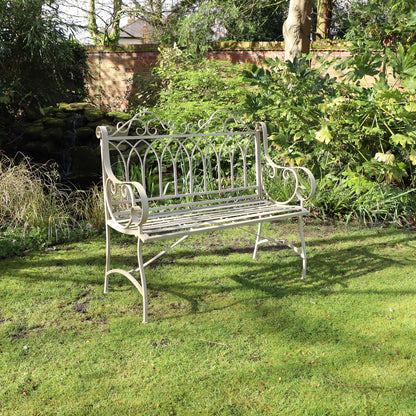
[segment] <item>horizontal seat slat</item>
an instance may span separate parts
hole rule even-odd
[[[207,227],[220,227],[233,224],[245,223],[253,220],[277,218],[283,215],[296,216],[303,215],[307,215],[308,211],[298,206],[288,205],[281,205],[265,200],[258,200],[244,203],[232,203],[217,205],[212,205],[191,210],[172,210],[168,212],[150,214],[149,218],[142,228],[141,233],[145,235],[150,239],[154,239],[163,238],[172,234],[176,234],[184,232],[201,230]],[[136,224],[128,228],[134,234],[140,232]],[[119,221],[119,224],[127,223],[127,218],[126,221]]]
[[[171,214],[180,215],[195,215],[195,213],[202,215],[206,212],[211,213],[219,210],[230,209],[237,207],[245,207],[254,206],[262,204],[262,200],[256,199],[251,199],[253,200],[243,202],[241,201],[217,204],[214,203],[205,205],[195,206],[189,205],[191,206],[181,205],[178,207],[169,207],[170,209],[161,211],[151,212],[149,216],[150,219],[155,218],[168,217],[173,215]]]
[[[159,206],[158,205],[149,207],[149,212],[156,212],[160,213],[166,210],[172,210],[172,208],[178,209],[182,208],[193,209],[201,209],[201,206],[212,207],[219,204],[224,203],[238,201],[244,202],[245,201],[252,201],[260,198],[258,194],[247,194],[238,196],[223,198],[210,199],[206,199],[199,201],[188,202],[182,203]],[[149,202],[150,203],[157,199],[150,199]]]

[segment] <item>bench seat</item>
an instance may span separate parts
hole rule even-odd
[[[238,226],[242,226],[291,218],[308,215],[309,211],[303,207],[292,205],[282,205],[266,200],[254,200],[240,203],[232,203],[212,204],[184,209],[164,211],[150,211],[147,221],[141,228],[136,224],[130,224],[128,228],[124,228],[123,233],[140,236],[142,240],[148,242],[172,238]],[[109,221],[108,225],[117,230],[129,222],[129,212],[120,213],[120,219],[125,215],[126,219],[117,221]]]

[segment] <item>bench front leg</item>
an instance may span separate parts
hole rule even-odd
[[[138,237],[137,250],[138,268],[128,271],[121,269],[116,268],[111,270],[110,265],[110,244],[107,245],[107,259],[105,279],[104,289],[104,293],[108,293],[108,286],[109,276],[112,274],[120,274],[127,278],[137,289],[142,296],[143,300],[143,323],[148,323],[148,304],[147,287],[144,267],[142,250],[143,248],[143,241]],[[139,282],[134,275],[138,272],[140,276]]]
[[[138,266],[141,282],[140,288],[138,287],[139,291],[143,298],[143,323],[148,323],[148,304],[147,287],[143,259],[143,242],[139,237],[138,239],[137,248]]]

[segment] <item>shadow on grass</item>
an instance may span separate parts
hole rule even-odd
[[[202,297],[223,293],[231,293],[242,288],[248,289],[247,293],[255,292],[251,297],[257,300],[271,298],[277,299],[295,295],[299,296],[317,293],[322,297],[332,294],[336,287],[347,288],[351,281],[371,273],[382,271],[390,267],[416,265],[416,259],[396,259],[381,253],[387,246],[385,235],[394,236],[393,246],[406,244],[415,239],[415,235],[406,235],[396,230],[385,230],[382,235],[378,231],[364,236],[353,235],[349,236],[342,235],[308,240],[308,271],[306,280],[301,280],[301,259],[289,249],[268,245],[261,248],[259,261],[251,260],[252,247],[235,248],[234,245],[217,248],[195,254],[195,250],[181,248],[175,253],[169,254],[158,262],[159,267],[174,263],[183,270],[193,270],[193,275],[205,276],[209,268],[218,267],[218,276],[211,274],[209,278],[178,281],[171,282],[168,275],[158,279],[152,279],[151,273],[147,274],[150,293],[168,293],[189,302],[191,313],[199,312],[199,304]],[[416,294],[416,289],[403,291],[393,288],[377,291],[378,294]],[[213,259],[226,256],[220,266],[215,266]],[[344,247],[346,242],[355,242],[353,246]],[[243,301],[229,303],[226,308]],[[238,255],[242,254],[247,256],[244,260]],[[270,260],[270,253],[277,253]],[[368,293],[376,293],[372,288]],[[267,258],[262,261],[262,255]],[[216,283],[221,279],[221,284]],[[226,271],[232,269],[231,273]]]
[[[217,242],[215,234],[195,243],[195,248],[176,248],[157,261],[146,270],[149,293],[165,292],[186,300],[191,306],[191,312],[196,313],[201,293],[228,293],[236,289],[235,282],[244,287],[261,293],[260,297],[282,298],[291,295],[300,295],[316,292],[320,294],[331,293],[332,288],[336,286],[347,287],[350,280],[396,265],[416,264],[416,258],[397,260],[379,253],[389,245],[385,236],[394,237],[394,245],[406,244],[416,240],[416,234],[406,234],[399,230],[388,230],[368,232],[363,235],[341,233],[333,235],[322,229],[323,237],[306,237],[308,257],[307,280],[301,280],[301,260],[292,250],[274,245],[262,245],[259,250],[260,259],[256,261],[251,259],[253,247],[247,247],[247,241],[243,241],[243,247],[238,247],[239,238],[224,246]],[[105,265],[104,241],[103,248],[98,254],[91,254],[86,246],[81,252],[70,248],[57,250],[62,251],[68,250],[66,255],[57,262],[53,257],[46,254],[28,256],[22,259],[11,259],[2,261],[7,267],[9,273],[18,276],[22,274],[27,280],[50,281],[68,280],[75,284],[86,285],[102,285]],[[209,268],[217,267],[223,280],[220,285],[212,284],[217,277],[213,273],[209,279],[195,279],[191,282],[187,278],[181,281],[176,277],[174,283],[167,275],[160,279],[154,279],[154,269],[174,263],[184,270],[197,270],[197,275],[204,276]],[[135,267],[135,243],[125,243],[124,247],[132,256],[124,254],[116,256],[116,264],[120,266]],[[134,290],[123,277],[110,279],[116,283],[110,286],[110,290],[127,286]],[[76,267],[85,271],[60,275],[58,271],[53,271],[56,266],[67,268]],[[213,257],[225,257],[223,270],[213,262]],[[31,266],[39,272],[27,274],[27,263],[31,263],[30,257],[37,259]],[[147,255],[153,255],[155,248],[148,246]],[[355,242],[353,246],[344,247],[347,242]],[[275,257],[270,260],[270,253],[276,253]],[[404,293],[416,294],[416,290]],[[232,274],[223,271],[232,269]],[[398,290],[391,289],[395,294]],[[230,283],[225,283],[228,278]]]

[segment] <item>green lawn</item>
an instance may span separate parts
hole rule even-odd
[[[254,237],[237,230],[192,237],[147,269],[151,316],[149,325],[142,324],[141,296],[124,277],[112,277],[109,294],[102,293],[104,266],[104,237],[0,261],[0,413],[6,415],[339,415],[416,415],[416,234],[397,229],[365,229],[349,226],[324,226],[311,223],[305,227],[309,259],[307,281],[301,281],[301,260],[291,250],[262,245],[257,262],[250,258]],[[133,263],[135,241],[120,240],[117,262]],[[272,225],[269,231],[296,238],[296,224]],[[148,245],[146,253],[156,252],[159,247]]]

